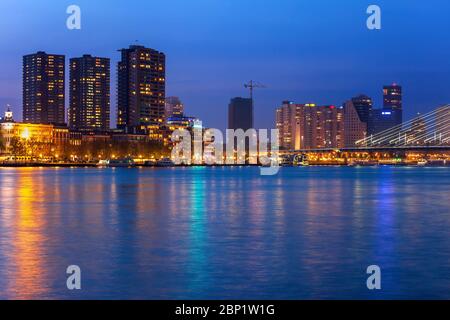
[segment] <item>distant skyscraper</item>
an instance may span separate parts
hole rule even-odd
[[[161,52],[141,46],[132,45],[127,49],[121,49],[121,60],[118,64],[118,110],[117,125],[119,129],[135,130],[148,125],[160,124],[164,121],[165,105],[165,55]]]
[[[243,98],[238,97],[231,99],[229,106],[228,115],[228,129],[235,129],[233,130],[242,129],[246,131],[249,129],[254,128],[253,111],[253,104],[252,99],[248,98]]]
[[[389,134],[389,138],[398,137],[402,132],[403,113],[402,96],[402,87],[396,84],[388,86],[384,86],[383,91],[383,109],[375,109],[371,111],[368,123],[368,135],[374,135],[390,129]]]
[[[27,123],[42,124],[65,124],[65,55],[59,55],[47,54],[44,52],[38,52],[34,54],[23,56],[23,121]]]
[[[396,110],[402,110],[402,87],[396,84],[395,84],[388,86],[384,86],[383,91],[383,108],[385,109]]]
[[[359,95],[359,96],[352,98],[351,103],[352,101],[353,105],[357,112],[361,121],[367,124],[369,123],[370,115],[371,112],[373,108],[373,102],[371,98],[365,95]]]
[[[369,125],[368,135],[372,135],[380,133],[387,130],[392,129],[388,135],[396,137],[401,132],[401,128],[393,129],[391,128],[398,126],[399,114],[400,110],[376,109],[372,111],[370,120]]]
[[[403,123],[403,118],[402,114],[403,114],[402,91],[402,87],[396,84],[388,86],[384,86],[383,91],[383,109],[389,111],[395,111],[394,113],[396,125]]]
[[[165,118],[166,120],[171,117],[179,117],[183,116],[184,112],[184,106],[183,104],[178,97],[167,97],[165,101]]]
[[[70,128],[79,130],[106,131],[110,129],[110,60],[106,58],[93,57],[90,55],[85,55],[80,58],[74,58],[70,60],[70,106],[68,119]]]

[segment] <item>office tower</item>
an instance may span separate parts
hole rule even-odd
[[[183,104],[178,97],[167,97],[165,101],[165,118],[166,120],[171,117],[182,117],[184,113],[184,106]]]
[[[252,99],[248,98],[243,98],[237,97],[230,100],[228,114],[228,129],[235,129],[233,130],[242,129],[245,131],[254,128],[253,115],[253,103]]]
[[[371,115],[369,125],[368,136],[373,135],[381,133],[384,131],[389,130],[389,135],[397,136],[401,133],[401,129],[398,125],[398,117],[399,119],[398,113],[402,111],[398,110],[375,109],[373,109]]]
[[[344,146],[344,108],[332,106],[317,106],[314,104],[295,104],[291,102],[284,102],[282,106],[277,109],[276,120],[276,125],[279,130],[279,142],[281,147],[291,150],[329,148],[340,148]]]
[[[387,139],[392,141],[396,136],[399,140],[402,133],[403,112],[402,99],[402,87],[396,84],[388,86],[384,86],[383,91],[383,108],[372,110],[370,116],[368,126],[368,135],[369,137],[389,130],[389,138],[386,134]],[[385,143],[389,143],[389,141],[383,141]]]
[[[365,95],[359,95],[359,96],[352,98],[351,101],[358,114],[361,121],[367,124],[369,123],[370,114],[373,108],[373,102],[371,98]]]
[[[366,138],[367,133],[368,123],[362,121],[361,116],[358,110],[354,104],[354,99],[345,103],[344,110],[344,133],[345,147],[353,147],[357,146],[358,141]],[[367,117],[367,121],[370,119]],[[369,116],[369,114],[366,115]]]
[[[165,57],[164,53],[148,48],[141,46],[133,45],[126,49],[121,49],[121,60],[118,64],[118,108],[117,127],[128,132],[141,130],[145,130],[146,126],[156,126],[162,124],[164,120],[165,104]]]
[[[403,118],[402,113],[403,115],[402,92],[402,87],[396,84],[393,84],[389,86],[384,86],[383,91],[383,109],[386,111],[394,111],[393,115],[395,118],[395,125],[399,125],[403,122]]]
[[[383,91],[383,107],[384,109],[395,110],[402,110],[402,87],[396,84],[395,84],[388,86],[384,86]]]
[[[65,55],[60,55],[48,54],[44,52],[38,52],[34,54],[23,56],[23,121],[27,123],[42,124],[61,124],[65,123]]]
[[[110,129],[110,60],[106,58],[93,57],[90,55],[84,55],[83,57],[70,59],[70,104],[68,120],[70,128],[77,130],[100,131],[106,131]]]

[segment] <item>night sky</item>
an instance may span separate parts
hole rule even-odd
[[[268,86],[255,92],[256,127],[274,127],[274,110],[284,100],[292,100],[299,103],[340,104],[356,94],[365,93],[373,97],[377,107],[381,106],[382,85],[394,82],[403,85],[405,114],[408,119],[417,112],[425,112],[450,101],[450,0],[370,0],[336,1],[332,0],[68,0],[0,0],[0,106],[3,111],[7,103],[12,104],[16,120],[21,120],[22,100],[22,55],[42,50],[53,54],[66,54],[67,60],[87,53],[112,58],[112,112],[114,125],[116,109],[116,63],[119,57],[117,50],[136,43],[165,52],[167,56],[167,94],[179,96],[186,105],[187,114],[200,117],[208,127],[225,128],[228,102],[231,97],[249,95],[242,85],[251,78]],[[369,4],[379,4],[382,9],[382,31],[371,31],[366,28],[366,10]],[[70,31],[66,27],[66,8],[72,4],[80,5],[82,12],[82,29]]]

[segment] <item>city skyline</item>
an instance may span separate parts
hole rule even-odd
[[[165,123],[165,118],[172,99],[177,98],[180,105],[174,108],[185,108],[176,96],[166,97],[165,53],[140,45],[130,45],[128,49],[120,49],[123,58],[117,63],[116,70],[119,76],[116,84],[111,84],[110,65],[110,58],[93,57],[89,54],[85,54],[81,57],[68,57],[69,72],[65,72],[66,56],[41,51],[23,56],[23,97],[22,122],[27,123],[56,124],[66,124],[72,129],[103,131],[113,129],[120,129],[130,133],[150,125]],[[374,98],[363,94],[351,98],[361,120],[369,127],[368,134],[376,133],[403,122],[403,87],[396,82],[382,87],[383,104],[381,108],[373,107]],[[250,90],[251,98],[237,97],[231,98],[231,102],[238,99],[251,101],[251,124],[243,126],[247,129],[254,128],[254,115],[252,87]],[[111,94],[110,86],[114,87],[118,98],[115,112],[110,112]],[[228,107],[228,128],[235,128],[232,110],[231,103]],[[69,87],[69,106],[64,105],[65,87]],[[54,112],[61,113],[57,121],[51,121]],[[45,97],[45,100],[34,101],[36,95]],[[343,107],[348,103],[348,99],[341,104],[332,104]],[[111,124],[111,119],[116,119],[116,124]],[[267,88],[263,84],[255,87]],[[57,99],[57,110],[53,105]],[[390,119],[383,119],[388,113]],[[6,104],[8,111],[12,105]],[[309,101],[309,105],[318,105]],[[147,106],[144,110],[140,105]],[[379,122],[378,127],[373,121]],[[371,127],[377,129],[371,131]],[[246,83],[245,88],[249,89]]]
[[[251,5],[256,12],[255,17],[248,17],[248,25],[235,25],[234,18],[222,21],[220,25],[212,23],[211,31],[201,28],[201,20],[208,24],[222,12],[233,12],[236,19],[247,14],[251,4],[217,4],[194,0],[188,9],[181,1],[170,7],[160,2],[155,2],[151,9],[158,13],[155,23],[159,28],[139,28],[139,24],[123,25],[120,21],[144,17],[150,5],[141,3],[142,12],[131,14],[125,4],[119,4],[105,17],[95,13],[100,5],[79,0],[83,13],[83,25],[81,30],[71,31],[64,28],[66,2],[44,9],[41,5],[25,1],[16,4],[8,0],[0,4],[1,11],[19,10],[24,12],[26,24],[18,25],[5,14],[1,36],[12,44],[5,51],[0,63],[3,70],[0,80],[0,105],[11,104],[16,115],[21,113],[20,56],[39,50],[64,54],[68,57],[77,57],[87,53],[111,58],[111,65],[115,66],[119,58],[116,49],[126,47],[139,39],[138,43],[164,52],[168,55],[167,95],[179,96],[191,113],[200,117],[212,127],[224,128],[228,102],[231,97],[249,95],[242,84],[252,78],[268,85],[268,89],[258,91],[255,96],[255,127],[273,127],[273,111],[282,100],[312,101],[318,104],[342,104],[350,97],[363,93],[374,98],[374,107],[381,108],[380,86],[394,82],[401,83],[404,88],[404,107],[405,119],[409,119],[418,112],[425,112],[449,102],[447,75],[450,69],[445,53],[448,45],[439,40],[449,22],[439,18],[449,4],[442,0],[440,8],[432,8],[434,20],[430,20],[420,6],[402,1],[394,3],[379,1],[383,8],[383,28],[379,31],[369,31],[365,26],[367,4],[357,6],[344,4],[336,5],[329,1],[322,1],[306,6],[288,1],[278,5]],[[111,104],[114,124],[117,103],[113,89]],[[406,17],[405,11],[418,19],[410,22]],[[113,40],[103,36],[112,31],[116,34]],[[307,33],[312,27],[316,32],[314,37]],[[207,16],[199,8],[210,9]],[[116,84],[114,72],[110,84]],[[390,48],[389,52],[377,50],[380,48]],[[16,29],[13,37],[7,30]],[[423,46],[415,46],[419,38]],[[311,21],[308,15],[319,17]],[[44,16],[45,23],[37,24]],[[45,37],[51,31],[52,38]],[[220,30],[221,38],[215,37]],[[66,109],[68,104],[66,87]],[[222,28],[230,31],[222,33]],[[170,16],[177,19],[165,19]],[[267,12],[272,12],[268,19]]]
[[[0,206],[0,300],[151,301],[150,313],[173,318],[286,318],[300,311],[297,301],[450,300],[450,225],[450,63],[449,54],[450,1],[372,0],[345,1],[327,0],[107,0],[0,0],[0,179],[2,195]]]

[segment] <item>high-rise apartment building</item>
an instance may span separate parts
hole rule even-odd
[[[145,130],[146,126],[154,126],[164,123],[165,107],[165,54],[155,50],[141,46],[133,45],[126,49],[121,49],[121,60],[118,64],[118,104],[117,127],[129,132],[140,130]]]
[[[110,129],[110,60],[106,58],[93,57],[90,55],[85,55],[80,58],[74,58],[70,60],[70,104],[68,120],[71,129],[79,130],[100,131],[106,131]]]
[[[23,121],[27,123],[40,124],[61,124],[65,123],[65,55],[48,54],[44,52],[38,52],[34,54],[27,55],[23,57]]]
[[[279,135],[279,144],[280,148],[285,150],[296,149],[295,144],[293,144],[293,123],[295,119],[296,106],[293,102],[287,101],[283,101],[282,106],[276,109],[276,129],[278,129]]]
[[[276,119],[276,126],[279,130],[280,147],[297,150],[302,149],[339,148],[344,147],[344,108],[333,106],[317,106],[314,104],[295,104],[291,102],[284,102],[282,106],[277,110]]]

